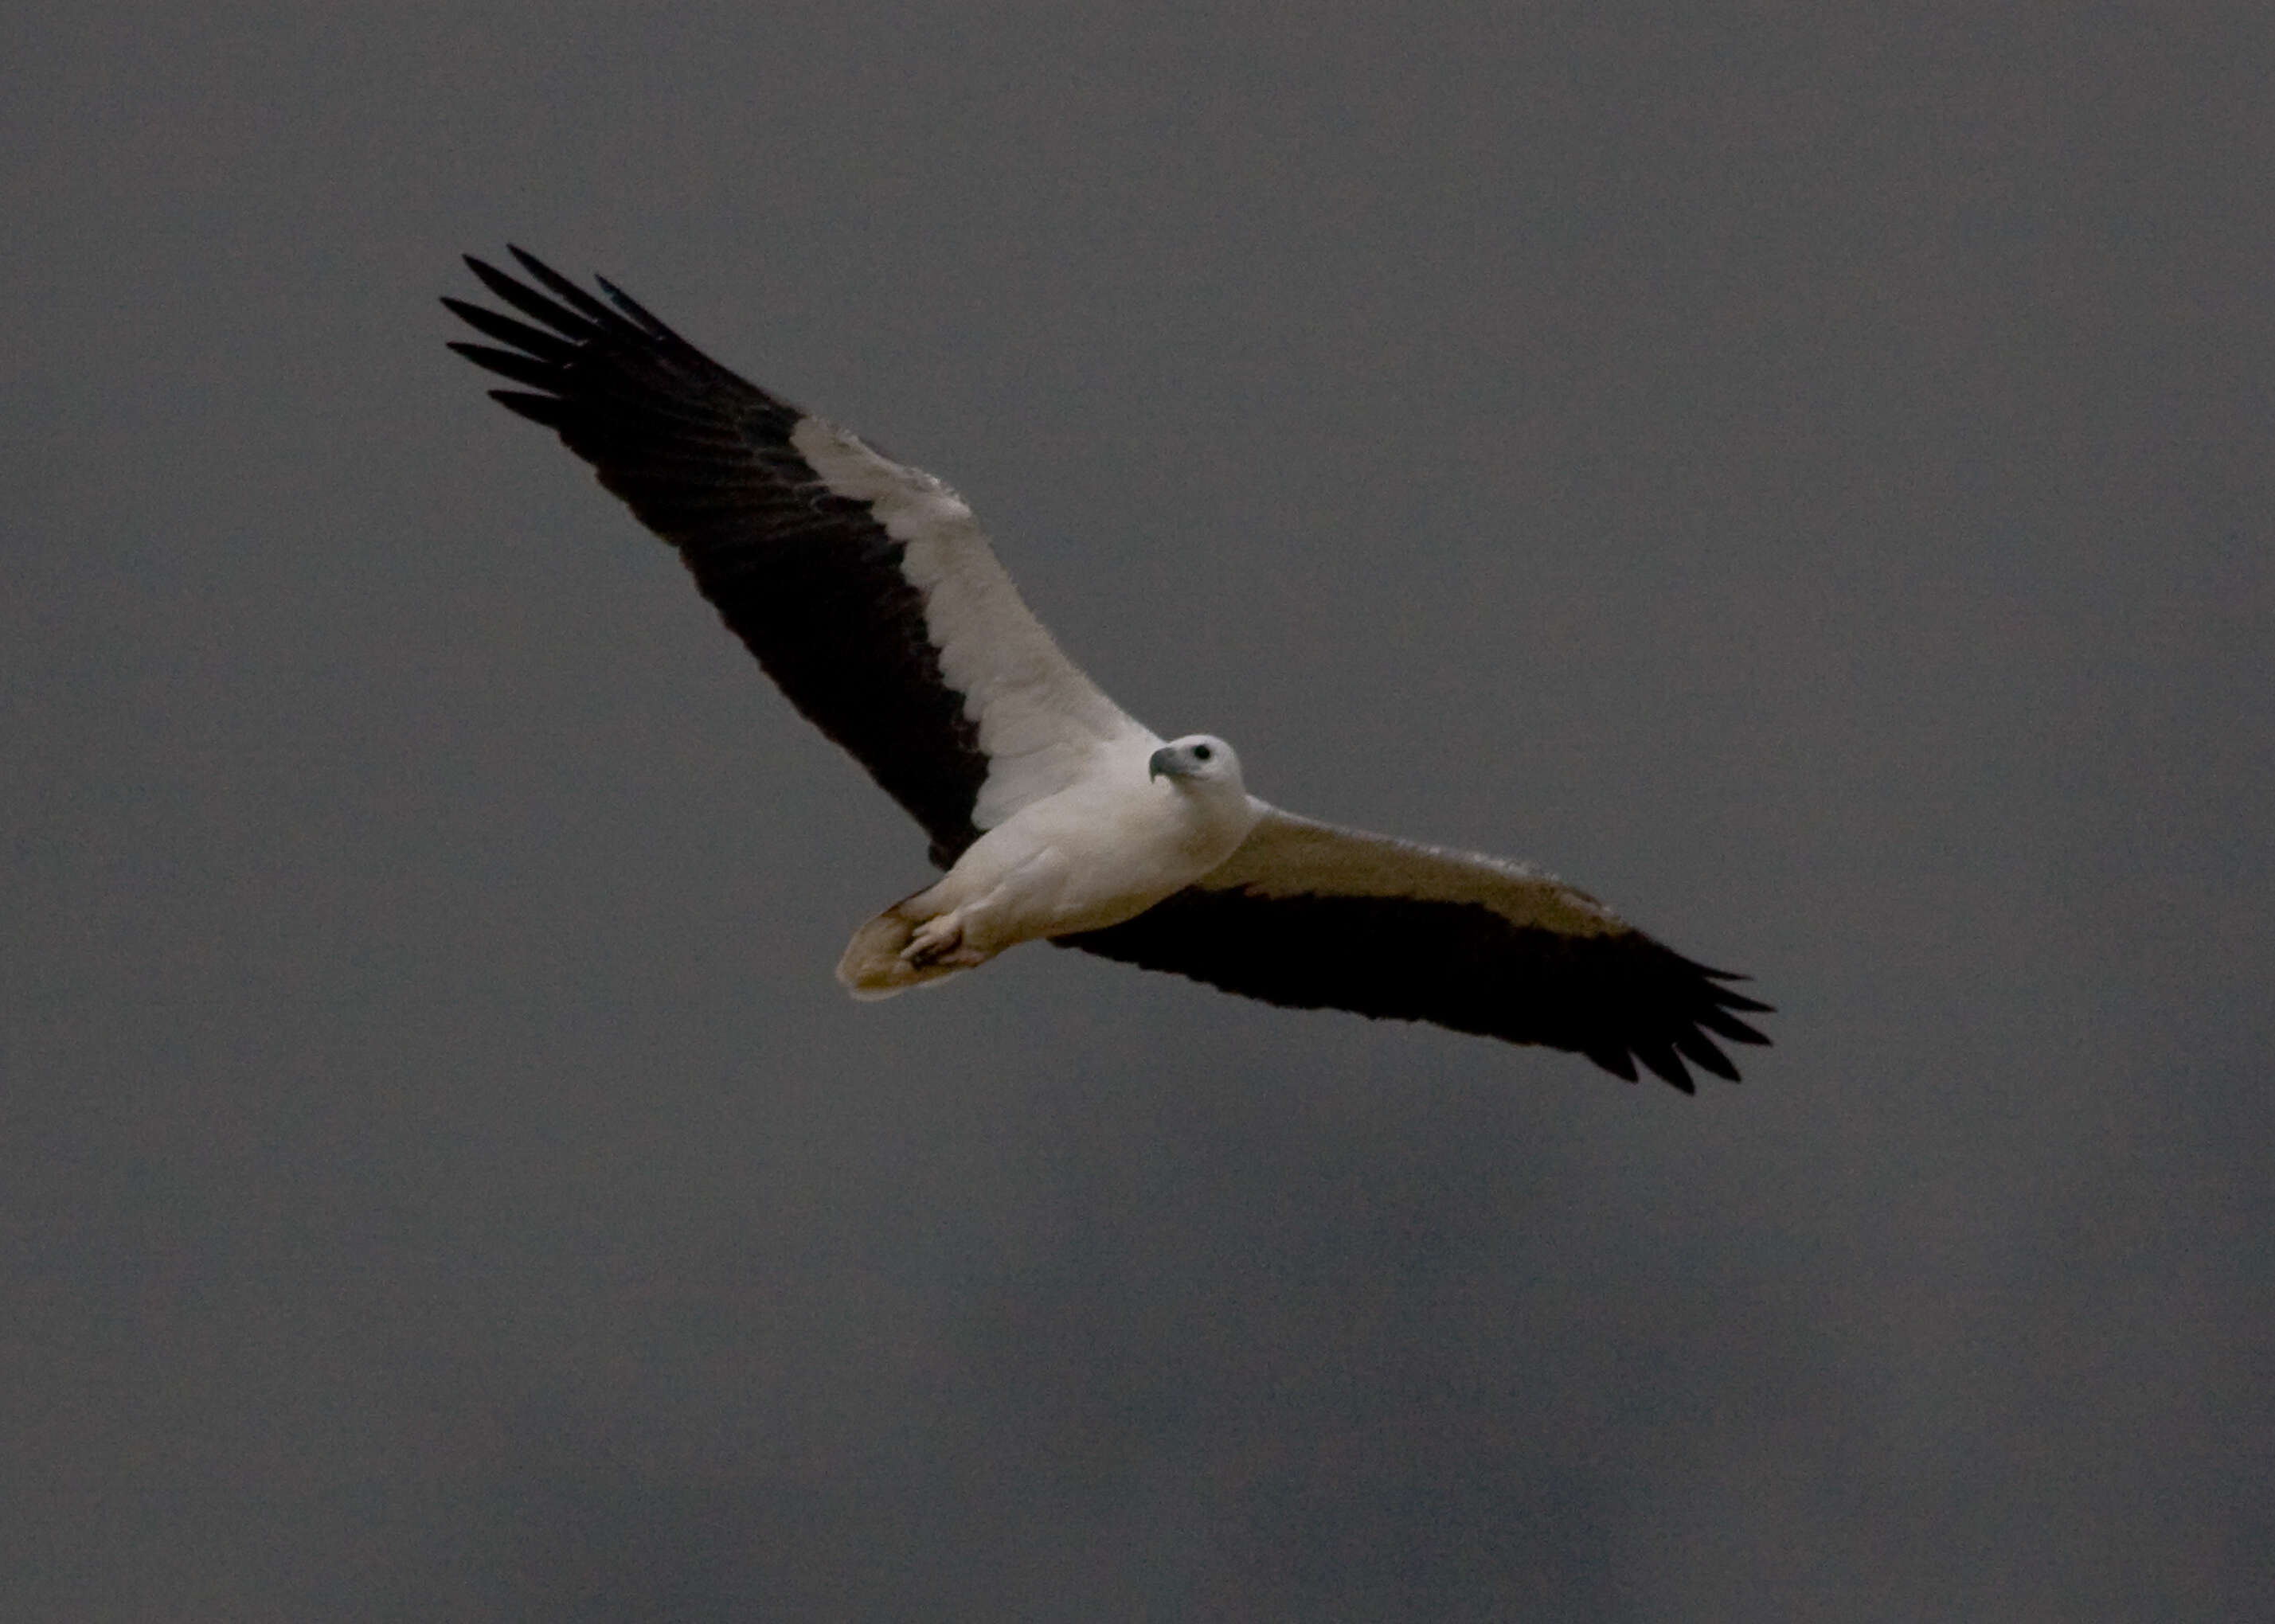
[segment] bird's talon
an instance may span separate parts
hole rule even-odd
[[[898,957],[918,969],[929,967],[949,954],[959,945],[962,934],[961,926],[942,918],[926,921],[917,928]]]

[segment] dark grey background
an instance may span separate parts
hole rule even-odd
[[[2268,812],[2275,785],[2271,25],[2258,5],[1311,8],[1001,4],[510,8],[11,7],[0,44],[8,338],[0,381],[6,934],[0,1053],[0,1572],[24,1619],[2245,1620],[2275,1591]],[[939,993],[856,1007],[828,973],[850,930],[925,877],[915,829],[773,693],[661,549],[548,437],[488,404],[433,299],[509,238],[618,280],[728,362],[958,484],[1069,650],[1144,719],[1236,739],[1260,794],[1316,815],[1543,860],[1687,951],[1757,974],[1780,1046],[1693,1102],[1542,1052],[1260,1005],[1036,948]]]

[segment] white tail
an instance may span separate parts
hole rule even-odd
[[[924,917],[910,908],[914,895],[873,918],[856,931],[836,968],[836,977],[857,1000],[872,1001],[889,997],[916,986],[944,978],[972,966],[967,962],[935,962],[919,965],[903,956]]]

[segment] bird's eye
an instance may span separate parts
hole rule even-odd
[[[1212,759],[1213,752],[1210,745],[1204,744],[1194,746],[1192,753],[1196,760],[1205,762]]]

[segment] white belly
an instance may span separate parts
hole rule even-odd
[[[1104,927],[1133,917],[1198,879],[1221,863],[1244,839],[1257,815],[1246,798],[1204,797],[1168,782],[1145,779],[1141,769],[1087,781],[1024,809],[974,843],[943,880],[921,899],[930,908],[959,913],[966,941],[989,954],[1026,940]]]

